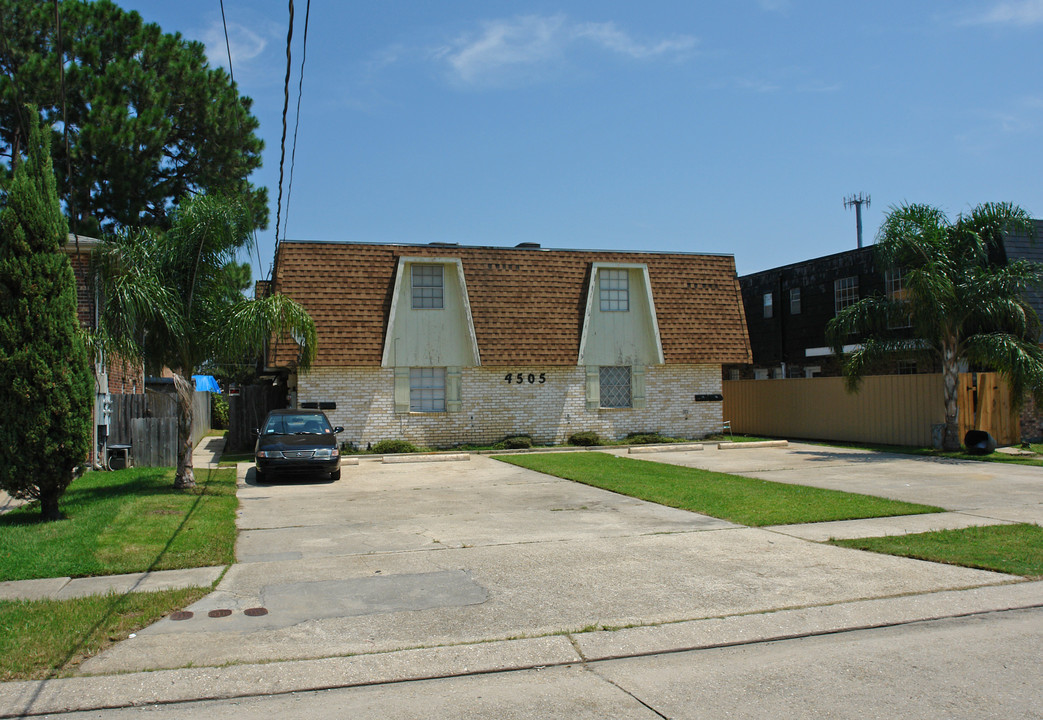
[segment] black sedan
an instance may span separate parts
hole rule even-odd
[[[264,482],[276,475],[305,475],[326,474],[332,480],[339,480],[341,474],[339,445],[335,434],[344,431],[342,427],[332,427],[326,415],[320,411],[286,409],[270,411],[262,427],[256,431],[255,458],[256,478],[257,482]]]

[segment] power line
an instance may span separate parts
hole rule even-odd
[[[220,5],[226,48],[230,78],[233,85],[235,87],[234,72],[230,48],[230,44],[223,0],[220,0]],[[262,264],[256,234],[256,230],[251,230],[251,237],[254,248],[257,255],[258,265],[258,273],[261,270]],[[240,137],[242,134],[242,126],[237,108],[235,114],[235,118]]]
[[[281,222],[281,216],[283,181],[286,137],[287,131],[287,119],[289,99],[289,86],[292,67],[291,52],[294,18],[294,0],[289,0],[288,6],[289,10],[289,20],[286,50],[287,63],[284,84],[284,105],[282,115],[282,134],[280,148],[279,183],[277,205],[277,215],[275,227],[275,257],[278,258],[279,236],[279,230]],[[272,279],[274,280],[274,270]]]
[[[292,184],[294,175],[296,146],[299,127],[299,123],[303,83],[304,70],[306,59],[306,54],[308,31],[308,23],[310,15],[310,0],[307,0],[305,22],[302,46],[302,58],[300,72],[296,113],[291,155],[291,165],[287,187],[286,216],[284,221],[282,234],[284,241],[287,233],[288,220],[292,194]]]

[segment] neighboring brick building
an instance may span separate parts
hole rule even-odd
[[[91,255],[100,241],[95,238],[70,233],[64,249],[69,256],[76,277],[78,316],[82,328],[92,330],[97,328],[99,307],[90,280]],[[144,373],[142,363],[129,363],[118,357],[99,357],[94,359],[94,370],[96,382],[103,375],[110,394],[131,394],[144,392]]]
[[[363,444],[394,438],[432,446],[495,442],[510,434],[529,434],[537,442],[562,442],[575,432],[590,430],[614,439],[635,432],[657,432],[682,437],[701,437],[721,429],[721,363],[747,363],[751,359],[733,257],[720,255],[635,253],[478,247],[285,242],[280,245],[272,287],[305,305],[318,327],[318,357],[312,371],[289,376],[297,404],[323,404],[334,424],[345,426],[344,440]],[[271,347],[269,364],[284,368],[293,367],[298,348],[290,341]]]
[[[730,379],[772,379],[840,375],[840,364],[826,342],[826,326],[839,309],[871,295],[901,292],[902,282],[900,273],[878,269],[873,247],[864,247],[739,277],[753,357],[752,366],[727,368]],[[911,356],[897,358],[881,369],[881,373],[906,374],[937,371],[932,362]],[[851,338],[851,345],[859,339]]]

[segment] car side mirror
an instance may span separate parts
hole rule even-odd
[[[258,428],[253,428],[251,432],[251,435],[256,438],[260,435],[260,429]]]
[[[334,434],[341,433],[345,429],[341,426],[335,426],[333,430]]]

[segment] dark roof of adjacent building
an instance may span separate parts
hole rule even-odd
[[[285,241],[279,245],[273,289],[300,302],[315,321],[318,331],[317,366],[380,365],[399,257],[459,258],[462,264],[482,365],[573,365],[577,362],[592,262],[647,264],[665,360],[667,364],[742,363],[751,361],[742,302],[732,255],[563,250],[443,245],[390,245]],[[276,367],[293,364],[297,349],[291,342],[276,343],[271,360]]]

